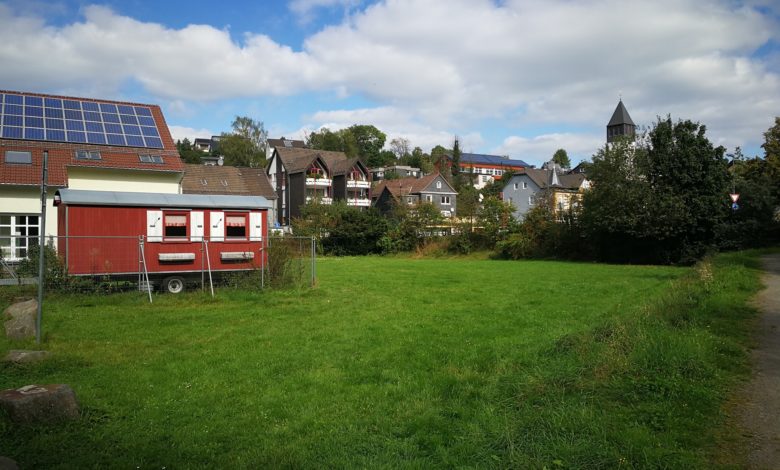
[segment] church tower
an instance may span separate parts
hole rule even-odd
[[[607,142],[610,143],[622,136],[629,136],[633,138],[635,136],[636,126],[629,115],[621,99],[618,104],[607,126]]]

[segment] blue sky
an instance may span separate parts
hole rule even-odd
[[[438,144],[449,147],[457,134],[465,151],[505,155],[539,165],[558,148],[566,148],[575,163],[592,155],[604,142],[607,123],[620,95],[637,125],[651,125],[659,115],[694,120],[707,125],[710,140],[731,150],[740,145],[748,156],[761,155],[762,134],[780,113],[780,9],[776,1],[688,0],[641,2],[622,0],[402,0],[370,1],[346,0],[239,1],[222,2],[118,0],[86,1],[0,0],[0,89],[147,102],[161,105],[174,137],[204,137],[226,131],[235,115],[247,115],[263,122],[271,137],[303,138],[306,133],[324,126],[335,129],[355,124],[374,124],[391,138],[404,138],[427,151]]]

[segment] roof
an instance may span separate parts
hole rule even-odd
[[[304,140],[297,140],[287,139],[283,137],[279,139],[267,139],[267,145],[274,148],[278,147],[287,148],[305,148],[306,146]]]
[[[181,183],[183,194],[210,194],[233,195],[262,196],[268,199],[276,199],[277,195],[271,186],[267,176],[263,170],[258,168],[222,166],[191,164],[185,164],[185,173]]]
[[[0,184],[9,185],[41,185],[43,153],[47,149],[49,156],[47,164],[48,170],[48,185],[63,187],[68,186],[68,169],[77,168],[85,168],[131,170],[170,173],[182,173],[184,166],[177,151],[135,148],[131,147],[117,147],[64,143],[10,140],[0,139]],[[5,163],[5,151],[25,151],[31,153],[32,164]],[[75,157],[78,150],[96,151],[100,152],[100,160],[80,160]],[[142,162],[139,155],[158,155],[162,157],[163,163]]]
[[[543,169],[532,169],[528,168],[516,175],[526,174],[539,188],[544,189],[550,186],[552,178],[552,171]],[[557,177],[559,183],[556,187],[564,189],[579,189],[586,177],[581,173],[575,174],[558,174]]]
[[[373,188],[372,193],[378,196],[386,188],[391,195],[397,198],[401,196],[412,194],[419,194],[426,190],[431,183],[441,176],[438,172],[419,178],[409,177],[390,180],[382,180]],[[458,194],[450,187],[451,191],[441,191],[450,194]]]
[[[460,163],[483,164],[508,167],[523,168],[527,168],[532,166],[521,160],[513,160],[503,156],[468,153],[462,153],[460,157]],[[450,158],[452,158],[450,153]]]
[[[607,126],[613,126],[618,125],[629,124],[635,127],[635,124],[632,120],[623,104],[621,99],[618,104]]]
[[[60,189],[55,193],[55,202],[58,197],[62,204],[79,205],[112,206],[161,207],[194,208],[232,209],[271,209],[271,204],[266,198],[258,196],[212,195],[190,194],[174,194],[100,191]]]
[[[155,148],[69,142],[35,140],[0,137],[0,185],[39,185],[41,180],[43,153],[45,149],[49,152],[48,167],[48,184],[61,187],[68,186],[68,169],[80,167],[88,168],[132,170],[175,173],[182,173],[183,165],[161,110],[158,105],[95,99],[0,90],[0,94],[26,96],[43,98],[45,102],[73,100],[83,103],[91,103],[121,106],[140,106],[148,109],[159,133],[163,148]],[[32,164],[5,164],[4,152],[9,151],[30,151],[32,158]],[[99,151],[100,160],[80,160],[75,157],[78,150]],[[139,155],[153,155],[162,157],[162,163],[142,162]]]
[[[306,171],[311,164],[316,158],[320,157],[323,162],[326,166],[330,167],[329,161],[334,162],[338,160],[347,158],[343,152],[336,152],[310,149],[294,148],[276,147],[276,153],[279,157],[287,172],[291,174]]]

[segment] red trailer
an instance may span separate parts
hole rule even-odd
[[[70,275],[132,279],[148,274],[149,280],[170,292],[180,292],[188,279],[202,279],[206,273],[218,277],[224,273],[257,269],[265,266],[266,256],[264,249],[268,228],[268,213],[272,205],[265,197],[255,196],[139,193],[61,189],[55,194],[54,203],[58,208],[58,252],[63,259]]]

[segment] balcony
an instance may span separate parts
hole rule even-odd
[[[369,181],[361,180],[347,180],[347,188],[366,188],[364,189],[370,188],[371,184]]]
[[[315,201],[315,200],[321,204],[327,205],[331,205],[333,201],[334,200],[330,197],[314,197],[308,196],[307,195],[306,200],[307,203],[311,203]]]
[[[370,207],[371,205],[371,200],[366,198],[360,198],[356,199],[347,199],[347,206],[362,207]]]
[[[328,178],[318,178],[306,177],[306,187],[319,188],[331,187],[332,180]]]

